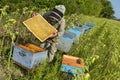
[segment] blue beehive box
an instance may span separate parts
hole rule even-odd
[[[80,36],[80,35],[84,33],[84,28],[80,27],[74,27],[76,28],[71,28],[67,31],[74,33],[76,35],[74,41],[75,42],[77,42],[79,40]]]
[[[61,51],[68,52],[69,52],[70,48],[71,48],[76,35],[76,34],[66,31],[65,31],[63,36],[61,37],[59,42],[57,46],[57,49]]]
[[[88,23],[85,25],[91,27],[95,26],[95,24],[91,22],[92,23]]]
[[[83,26],[83,27],[85,31],[86,32],[90,31],[90,29],[96,24],[92,23],[88,23],[84,25]]]
[[[83,26],[85,30],[86,31],[91,29],[92,27],[91,26],[83,25]]]
[[[64,72],[68,73],[69,74],[83,74],[84,73],[83,69],[78,67],[72,66],[66,64],[62,64],[61,67],[61,71]]]
[[[84,65],[81,59],[77,57],[65,55],[64,54],[62,60],[61,71],[64,72],[65,72],[69,74],[83,74],[84,72],[83,68],[84,66]]]
[[[71,48],[73,43],[73,39],[72,39],[68,37],[63,37],[63,35],[60,39],[60,40],[57,46],[57,49],[64,52],[69,52],[70,48]]]
[[[15,63],[28,70],[30,70],[34,68],[44,61],[45,61],[47,57],[47,53],[48,51],[41,48],[39,48],[39,47],[32,44],[29,45],[32,46],[31,45],[35,47],[35,49],[32,48],[32,47],[29,48],[25,46],[20,44],[21,45],[15,45],[14,48],[13,53],[13,57],[12,58]],[[41,51],[39,50],[41,49]]]
[[[74,33],[69,31],[65,31],[63,37],[67,37],[71,39],[75,40],[77,35]]]

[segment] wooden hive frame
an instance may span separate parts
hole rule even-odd
[[[35,36],[36,37],[42,42],[49,38],[52,34],[57,32],[56,28],[55,28],[51,25],[40,15],[37,15],[24,21],[23,22],[23,23]]]

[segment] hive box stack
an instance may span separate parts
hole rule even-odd
[[[57,47],[58,50],[65,52],[69,52],[69,51],[71,48],[73,44],[73,43],[77,43],[79,39],[80,35],[84,33],[84,28],[80,27],[75,27],[77,28],[70,28],[69,30],[65,31],[62,37],[61,37]]]
[[[44,61],[46,60],[47,56],[47,50],[45,50],[33,44],[28,44],[30,43],[23,45],[22,44],[18,44],[14,46],[13,55],[13,57],[12,58],[15,63],[28,70],[30,70],[34,68]]]
[[[64,52],[69,52],[69,51],[71,48],[76,35],[76,34],[73,33],[68,31],[65,31],[62,37],[61,37],[59,42],[57,46],[57,49]]]
[[[83,74],[84,73],[83,69],[84,65],[81,59],[77,57],[65,55],[63,55],[62,63],[61,67],[61,71],[64,72],[71,74]]]

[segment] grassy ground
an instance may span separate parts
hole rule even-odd
[[[119,56],[120,49],[119,43],[120,45],[120,36],[116,34],[120,33],[120,29],[119,25],[120,23],[118,21],[110,20],[102,18],[89,17],[89,16],[80,15],[78,19],[80,22],[86,24],[84,23],[93,22],[96,24],[95,27],[93,27],[89,33],[84,34],[80,37],[79,44],[80,45],[77,45],[73,46],[73,50],[71,50],[70,54],[76,56],[82,57],[83,58],[87,68],[86,67],[86,72],[88,72],[90,74],[91,78],[91,80],[119,80],[120,78],[119,76],[120,72],[120,66],[119,68],[120,62],[120,54]]]
[[[119,55],[120,49],[120,35],[119,37],[120,31],[120,22],[113,20],[106,19],[102,18],[97,18],[93,16],[86,16],[82,14],[81,15],[77,15],[73,14],[75,15],[66,16],[66,29],[70,27],[69,26],[73,24],[74,21],[76,21],[80,23],[81,24],[85,24],[91,22],[95,23],[95,26],[88,32],[80,36],[79,44],[77,44],[73,45],[72,48],[69,53],[66,54],[76,56],[82,58],[85,64],[85,74],[84,76],[78,75],[78,80],[120,80],[120,76],[119,78],[120,72],[120,53]],[[11,59],[12,55],[13,46],[13,42],[20,43],[24,43],[29,42],[39,45],[39,40],[34,37],[23,25],[22,22],[29,17],[30,17],[30,13],[28,12],[25,14],[19,14],[19,12],[15,11],[17,12],[13,13],[5,15],[5,14],[0,16],[0,64],[0,71],[1,69],[0,75],[0,79],[5,80],[70,80],[69,77],[72,80],[75,78],[70,76],[72,75],[69,75],[60,71],[61,61],[61,53],[63,52],[57,52],[56,56],[55,56],[57,59],[54,64],[53,64],[43,63],[45,64],[39,66],[38,70],[34,72],[28,72],[18,66],[14,64],[13,63]]]

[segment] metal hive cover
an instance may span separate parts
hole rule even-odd
[[[49,36],[56,32],[57,32],[56,28],[55,28],[46,21],[41,15],[36,15],[38,16],[35,16],[24,21],[23,23],[35,36],[36,37],[42,42],[46,40],[48,37],[49,39]]]

